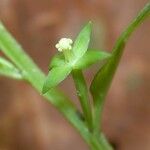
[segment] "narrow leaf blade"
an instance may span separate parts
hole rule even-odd
[[[76,59],[77,58],[81,58],[87,50],[88,49],[89,41],[90,43],[91,28],[92,28],[91,26],[91,22],[89,22],[81,31],[77,37],[75,41],[73,47],[73,51]]]
[[[99,61],[101,61],[101,63],[105,63],[106,60],[111,57],[111,54],[108,53],[104,51],[89,50],[83,55],[83,57],[79,59],[75,65],[75,67],[73,68],[80,69],[85,69],[98,62]]]
[[[122,55],[126,44],[130,36],[141,23],[149,16],[150,16],[150,3],[148,3],[144,8],[138,15],[131,23],[121,35],[118,39],[114,47],[112,52],[112,56],[106,64],[101,68],[100,69],[95,76],[90,88],[91,93],[93,97],[94,103],[94,114],[95,118],[94,119],[94,127],[96,132],[98,132],[100,127],[99,124],[101,118],[102,110],[105,98],[110,86],[114,75],[118,66]]]
[[[65,66],[56,67],[52,68],[49,72],[44,84],[42,91],[43,95],[44,94],[50,90],[50,89],[55,87],[56,86],[62,81],[66,78],[71,71],[71,67],[67,65],[63,65]]]
[[[54,67],[58,67],[64,65],[65,64],[64,55],[61,53],[59,53],[55,55],[52,59],[49,65],[49,70]]]
[[[91,92],[94,98],[95,99],[103,100],[108,90],[112,80],[117,68],[120,61],[120,59],[123,53],[123,51],[128,40],[131,35],[140,24],[149,16],[150,16],[150,3],[148,3],[140,12],[137,16],[126,29],[120,36],[117,41],[114,47],[112,52],[112,56],[108,63],[103,66],[98,72],[95,76],[93,81],[91,85]]]
[[[21,79],[23,78],[19,70],[11,63],[5,59],[0,57],[0,75],[1,75],[9,77],[20,80]]]

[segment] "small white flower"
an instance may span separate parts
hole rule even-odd
[[[62,52],[64,50],[71,50],[72,49],[72,45],[73,41],[71,39],[67,38],[61,38],[60,40],[55,46],[58,50],[58,51]]]

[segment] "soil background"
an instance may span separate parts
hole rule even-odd
[[[60,37],[69,37],[74,38],[84,24],[90,19],[93,23],[93,35],[91,45],[92,47],[111,51],[114,43],[119,35],[141,8],[149,1],[147,0],[69,0],[0,0],[0,18],[15,37],[23,46],[26,51],[42,69],[46,74],[48,71],[48,66],[50,59],[56,52],[55,45]],[[112,85],[106,100],[103,116],[103,130],[106,135],[116,150],[150,150],[150,66],[150,18],[136,30],[126,47],[125,51]],[[0,76],[0,150],[64,150],[68,149],[75,150],[87,150],[88,148],[76,131],[72,127],[52,105],[45,101],[27,83],[15,81]],[[74,87],[71,78],[65,80],[61,87],[67,93],[74,99],[74,103],[79,106],[77,99],[74,95]],[[94,66],[91,71],[85,72],[88,83],[92,80],[92,77],[98,66]]]

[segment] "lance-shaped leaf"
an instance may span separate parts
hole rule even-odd
[[[53,67],[57,67],[65,65],[65,61],[63,53],[59,53],[55,55],[52,59],[49,65],[49,70],[53,68]]]
[[[98,71],[93,80],[91,85],[90,90],[94,100],[94,107],[95,113],[94,111],[95,116],[94,123],[94,127],[97,133],[98,132],[100,119],[102,111],[104,100],[111,84],[112,80],[117,68],[124,50],[126,44],[130,36],[135,30],[146,18],[146,17],[150,16],[150,4],[149,2],[139,14],[131,23],[121,35],[118,39],[114,47],[112,52],[112,56],[106,64]]]
[[[5,59],[0,57],[0,75],[1,75],[9,77],[16,79],[22,79],[22,76],[18,69],[11,63]]]
[[[91,22],[89,22],[81,31],[77,37],[74,43],[73,48],[74,49],[72,49],[75,56],[74,58],[77,59],[81,58],[85,53],[87,51],[90,39],[91,31]]]
[[[116,70],[120,61],[120,59],[123,53],[124,47],[125,49],[125,44],[126,44],[130,36],[135,30],[145,19],[147,17],[150,15],[150,3],[148,3],[144,8],[138,15],[131,23],[126,29],[120,36],[117,41],[113,49],[112,56],[108,63],[103,66],[98,72],[95,76],[91,85],[91,92],[95,100],[96,99],[100,99],[102,98],[101,95],[103,95],[104,96],[108,90],[108,89],[110,85]]]
[[[59,67],[54,67],[50,70],[46,79],[43,87],[42,92],[44,94],[54,87],[56,86],[62,81],[66,78],[71,71],[72,70],[70,66],[68,65],[63,65]]]
[[[85,69],[98,62],[99,61],[101,61],[102,64],[106,62],[104,61],[111,57],[111,54],[108,53],[103,51],[89,50],[83,55],[84,56],[80,58],[76,63],[74,67],[74,69]]]

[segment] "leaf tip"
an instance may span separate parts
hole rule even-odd
[[[50,88],[47,87],[45,82],[42,89],[42,95],[46,94],[48,92]]]
[[[92,21],[89,21],[87,25],[90,30],[92,29]]]

